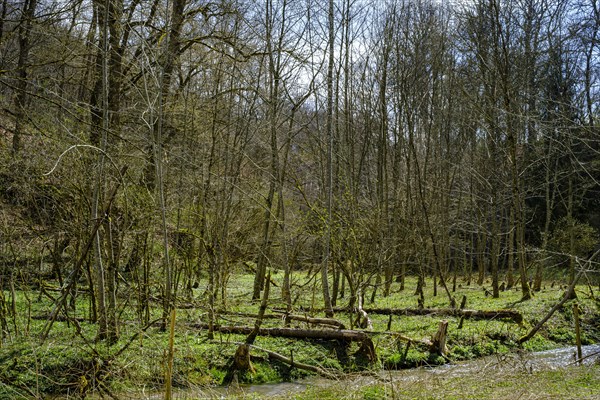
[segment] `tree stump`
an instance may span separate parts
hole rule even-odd
[[[373,341],[367,337],[361,341],[361,344],[358,350],[356,351],[355,356],[360,364],[369,365],[373,364],[377,359],[376,353]]]
[[[244,372],[249,371],[254,374],[255,370],[250,360],[250,345],[244,343],[239,346],[238,347],[234,356],[233,363],[233,367],[232,369],[237,371]]]
[[[465,295],[463,295],[459,309],[460,308],[462,311],[466,306],[467,300],[467,296]]]
[[[446,344],[447,337],[448,321],[443,319],[439,324],[438,330],[434,336],[433,336],[431,345],[429,350],[432,353],[438,354],[444,357],[449,351]]]

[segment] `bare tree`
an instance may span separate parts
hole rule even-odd
[[[14,110],[15,120],[12,143],[12,148],[13,154],[18,154],[22,147],[21,138],[23,131],[23,127],[26,117],[25,113],[27,97],[29,57],[31,46],[31,33],[36,11],[37,0],[25,0],[22,5],[18,31],[18,45],[19,49],[18,54],[16,90],[16,94],[14,97]],[[6,1],[3,5],[3,13],[6,13],[7,6]]]

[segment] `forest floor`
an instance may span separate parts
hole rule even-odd
[[[164,388],[169,334],[154,325],[142,332],[134,287],[120,288],[120,333],[118,342],[112,345],[94,341],[98,326],[86,321],[89,317],[89,299],[81,293],[71,321],[56,321],[45,340],[40,339],[57,294],[48,289],[42,296],[39,290],[14,290],[2,292],[6,306],[0,354],[0,398],[40,398],[51,394],[54,398],[83,397],[92,394],[119,398],[120,393],[160,392]],[[254,345],[293,358],[296,362],[316,366],[342,378],[352,374],[379,373],[383,370],[410,368],[512,353],[516,351],[537,351],[573,345],[575,341],[573,301],[568,302],[552,316],[533,338],[519,346],[517,342],[562,298],[565,289],[550,282],[529,301],[521,302],[519,290],[503,291],[497,300],[485,294],[489,286],[467,285],[459,278],[454,295],[458,301],[467,295],[466,308],[483,311],[508,309],[520,312],[524,318],[522,323],[504,319],[479,320],[452,316],[429,315],[392,317],[371,313],[373,330],[371,334],[378,360],[368,366],[355,356],[360,345],[355,342],[341,350],[338,341],[311,340],[258,336]],[[529,390],[555,379],[573,386],[599,388],[598,366],[554,371],[514,372],[514,377],[490,379],[474,376],[413,382],[409,385],[371,384],[349,391],[343,380],[315,393],[308,389],[297,393],[298,398],[468,398],[476,385],[484,385],[489,396],[476,398],[511,398],[503,388],[513,385]],[[245,340],[245,335],[215,332],[215,339],[209,339],[206,330],[197,326],[208,319],[202,282],[188,301],[181,302],[177,311],[174,340],[173,385],[177,388],[209,388],[223,384],[238,344]],[[252,326],[260,303],[251,301],[252,275],[239,273],[231,276],[228,282],[224,312],[219,314],[216,324],[231,326]],[[306,377],[309,373],[272,360],[261,350],[251,349],[254,372],[239,374],[240,383],[262,383],[288,381]],[[576,290],[581,311],[582,343],[600,343],[598,287],[582,284]],[[293,276],[296,314],[323,318],[320,306],[318,280],[299,272]],[[405,290],[399,290],[398,283],[394,283],[389,297],[383,297],[380,291],[372,303],[367,292],[364,308],[417,308],[416,279],[407,277]],[[434,336],[441,319],[448,321],[448,353],[445,359],[429,352],[427,346],[416,343]],[[425,288],[425,308],[448,308],[448,299],[440,289],[435,297],[429,279]],[[279,287],[272,287],[267,314],[272,315],[283,306]],[[355,314],[339,312],[334,316],[348,328],[353,328]],[[263,327],[283,327],[283,319],[270,318],[263,321]],[[553,393],[536,390],[549,396],[525,398],[572,398],[554,394],[564,389],[548,387]],[[151,320],[162,315],[159,302],[151,306]],[[309,329],[305,322],[292,322],[292,327]],[[585,398],[584,392],[575,392],[567,387],[562,394],[578,393]],[[415,339],[410,347],[403,338]],[[346,305],[346,299],[338,299],[338,305]],[[282,275],[274,275],[276,283]]]

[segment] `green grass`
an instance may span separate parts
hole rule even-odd
[[[18,392],[28,398],[38,394],[85,394],[100,387],[117,393],[145,390],[159,390],[163,387],[168,335],[154,326],[141,333],[133,293],[118,300],[122,308],[119,341],[113,345],[95,342],[97,325],[81,321],[78,326],[56,321],[45,342],[40,343],[40,335],[46,322],[29,317],[46,315],[53,309],[51,300],[35,291],[16,291],[17,318],[7,318],[8,327],[0,351],[0,398],[13,398]],[[515,349],[517,340],[531,329],[560,298],[562,291],[558,289],[546,289],[536,294],[533,300],[519,303],[520,293],[514,290],[501,293],[500,300],[486,297],[483,289],[475,285],[468,287],[464,283],[453,295],[459,300],[464,295],[468,297],[467,308],[486,310],[509,308],[521,311],[526,318],[521,326],[509,321],[465,320],[460,330],[458,318],[442,317],[449,321],[448,338],[449,358],[455,362],[493,354],[503,354]],[[175,387],[208,387],[221,384],[229,367],[230,360],[243,336],[215,333],[215,340],[208,340],[205,331],[190,328],[189,323],[206,322],[204,281],[190,299],[199,307],[178,309],[175,339],[174,382]],[[331,342],[294,340],[258,336],[255,345],[289,356],[300,362],[348,373],[363,369],[351,357],[358,347],[355,343],[347,350],[348,358],[340,360]],[[402,368],[443,363],[443,359],[430,355],[426,348],[414,345],[406,352],[406,343],[389,334],[376,334],[373,338],[379,360],[371,369]],[[534,351],[574,344],[572,304],[568,303],[556,313],[533,339],[524,344],[524,349]],[[306,376],[305,372],[269,361],[266,354],[254,349],[252,355],[256,373],[241,375],[240,382],[259,383],[292,380]],[[250,301],[253,276],[248,274],[233,274],[228,283],[226,308],[231,311],[256,314],[259,303]],[[393,316],[391,331],[416,339],[431,338],[442,316]],[[298,296],[297,313],[313,316],[324,316],[311,308],[321,308],[322,303],[318,278],[299,290],[307,278],[306,273],[294,273],[294,295]],[[408,278],[405,291],[400,291],[394,282],[391,295],[385,298],[379,293],[374,303],[369,303],[370,289],[366,294],[365,307],[382,307],[399,308],[416,307],[415,278]],[[588,343],[599,342],[599,334],[595,320],[598,314],[597,304],[592,300],[587,287],[581,286],[578,290],[583,313],[584,340]],[[448,299],[440,289],[435,297],[429,279],[425,291],[425,307],[448,307]],[[223,314],[216,322],[223,325],[254,325],[251,318]],[[352,398],[376,398],[392,387],[374,386]],[[74,316],[89,318],[89,302],[82,293]],[[388,316],[372,315],[374,331],[385,332],[388,324]],[[282,307],[280,287],[271,287],[270,307]],[[262,326],[271,327],[283,326],[280,319],[265,319]],[[335,316],[349,327],[352,323],[352,315],[341,313]],[[152,318],[161,316],[160,304],[152,305]],[[274,274],[273,279],[280,283],[283,274]],[[295,322],[292,327],[307,328],[306,324]],[[4,291],[4,298],[10,304],[10,292]],[[346,299],[338,299],[338,305],[345,305],[348,296],[346,292]],[[119,356],[114,355],[136,337]],[[394,393],[401,395],[404,388],[394,388]],[[590,378],[592,386],[598,383]]]

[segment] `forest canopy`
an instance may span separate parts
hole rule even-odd
[[[433,276],[452,306],[456,305],[448,284],[456,274],[481,282],[490,275],[493,297],[498,297],[501,284],[519,287],[525,300],[540,288],[544,276],[573,281],[577,270],[600,246],[600,3],[596,0],[392,0],[380,1],[358,0],[162,0],[0,0],[0,265],[3,281],[57,279],[64,290],[58,306],[65,306],[74,286],[85,281],[94,292],[93,312],[99,323],[99,339],[117,337],[119,293],[126,284],[135,287],[141,322],[150,322],[147,301],[159,298],[166,316],[174,304],[190,297],[198,282],[207,282],[202,297],[212,309],[227,302],[227,280],[240,269],[255,273],[252,299],[260,299],[268,269],[280,272],[282,303],[292,308],[297,288],[289,278],[293,270],[319,271],[325,311],[330,317],[344,287],[350,294],[345,301],[354,307],[368,286],[386,297],[396,279],[403,287],[405,275]]]

